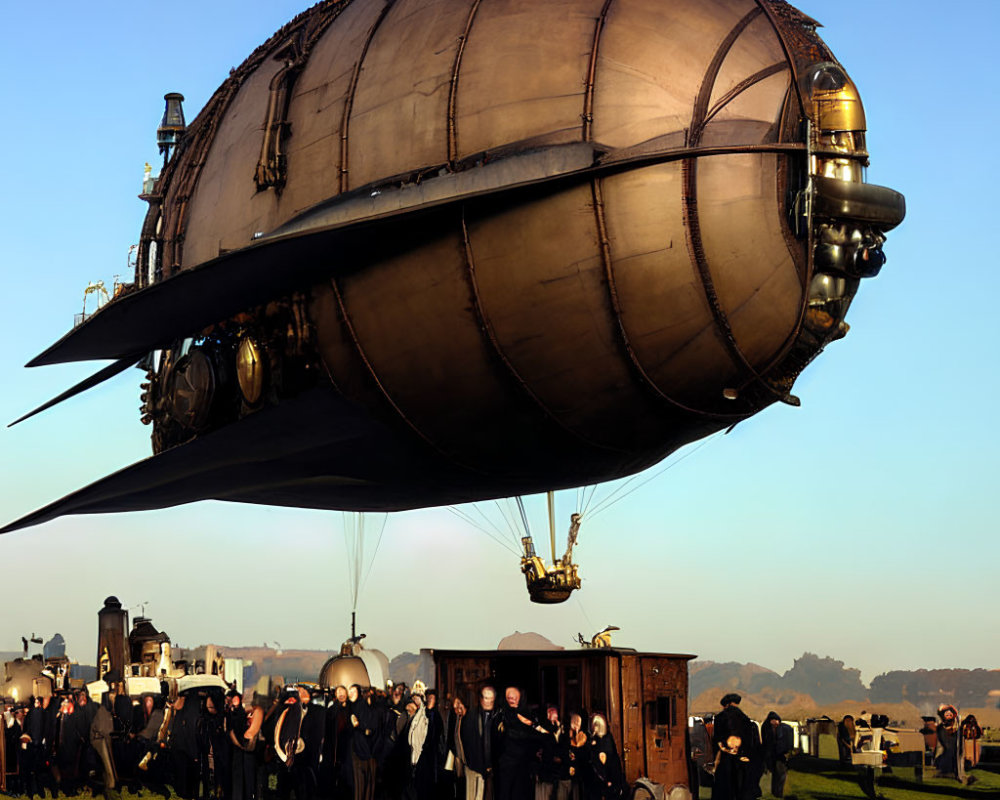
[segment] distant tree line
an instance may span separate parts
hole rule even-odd
[[[820,705],[849,701],[880,703],[910,702],[919,707],[937,706],[940,702],[950,702],[960,707],[982,707],[996,702],[988,696],[991,690],[1000,690],[1000,671],[957,669],[892,671],[876,676],[869,689],[862,683],[859,669],[846,668],[843,661],[806,652],[783,675],[757,666],[732,662],[708,664],[692,670],[690,681],[690,693],[693,698],[713,687],[752,695],[767,690],[807,694]]]

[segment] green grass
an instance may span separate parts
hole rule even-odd
[[[916,782],[914,768],[895,768],[891,774],[881,774],[877,786],[878,797],[888,800],[982,800],[1000,798],[1000,765],[993,764],[981,765],[969,773],[976,780],[970,785],[964,786],[952,779],[927,778],[921,783]],[[859,784],[856,770],[842,767],[838,761],[799,755],[791,760],[785,791],[785,800],[865,800],[865,795]],[[113,800],[156,800],[162,796],[147,790],[137,794],[124,789],[112,795]],[[770,775],[765,775],[761,783],[764,798],[770,798]],[[88,800],[95,796],[86,791],[67,800]],[[709,788],[701,787],[700,798],[707,800],[711,793]],[[171,800],[177,800],[177,796],[171,793]],[[59,800],[67,796],[59,793]]]
[[[880,774],[877,784],[878,796],[890,800],[945,800],[949,798],[959,798],[971,800],[1000,797],[1000,767],[993,765],[981,765],[969,773],[975,780],[967,787],[952,779],[925,777],[922,783],[917,782],[914,768],[896,768],[889,774]],[[785,790],[787,800],[845,800],[849,798],[862,799],[866,797],[859,784],[857,771],[842,767],[837,761],[806,756],[792,758]],[[770,776],[766,774],[761,784],[765,799],[770,797]],[[700,797],[708,797],[709,793],[703,789]]]

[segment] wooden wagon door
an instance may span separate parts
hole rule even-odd
[[[688,785],[688,775],[686,746],[687,720],[687,664],[684,660],[655,657],[641,656],[642,694],[646,765],[650,779],[668,788],[677,784]]]

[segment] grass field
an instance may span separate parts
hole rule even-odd
[[[1000,764],[981,765],[970,772],[973,782],[964,786],[951,779],[927,778],[921,783],[917,782],[913,768],[895,769],[893,773],[880,775],[877,785],[878,797],[888,800],[986,800],[1000,797]],[[835,760],[798,756],[791,760],[785,791],[785,800],[864,800],[866,796],[859,785],[857,772],[843,767]],[[111,800],[159,800],[163,796],[146,790],[138,794],[124,790],[113,793]],[[770,775],[765,775],[761,784],[764,799],[770,798]],[[96,795],[86,791],[66,800],[89,800]],[[699,796],[700,800],[708,800],[712,794],[710,788],[702,787]],[[61,800],[67,796],[61,793],[57,797]],[[169,800],[179,800],[172,793]]]
[[[877,781],[877,796],[890,800],[944,800],[949,797],[973,800],[1000,797],[1000,765],[981,765],[969,773],[974,780],[966,787],[952,779],[927,778],[921,783],[917,783],[914,768],[897,768],[890,774],[882,774]],[[837,761],[797,755],[791,762],[784,796],[789,800],[842,800],[866,797],[859,784],[857,772],[842,767]],[[770,798],[770,776],[766,774],[761,784],[764,798]],[[710,798],[710,790],[702,787],[700,798]]]

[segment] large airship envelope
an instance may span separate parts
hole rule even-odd
[[[159,140],[170,160],[149,191],[134,283],[30,363],[34,366],[89,358],[116,360],[66,397],[138,362],[148,369],[140,416],[152,427],[153,455],[8,526],[5,531],[68,514],[159,508],[206,498],[317,508],[387,511],[512,495],[599,482],[640,471],[687,443],[742,421],[775,401],[794,403],[793,381],[824,347],[846,333],[846,311],[860,283],[882,268],[885,233],[904,218],[902,195],[864,182],[866,118],[856,86],[816,33],[817,23],[779,0],[346,0],[320,3],[287,24],[231,74],[188,127],[177,95],[169,95]]]

